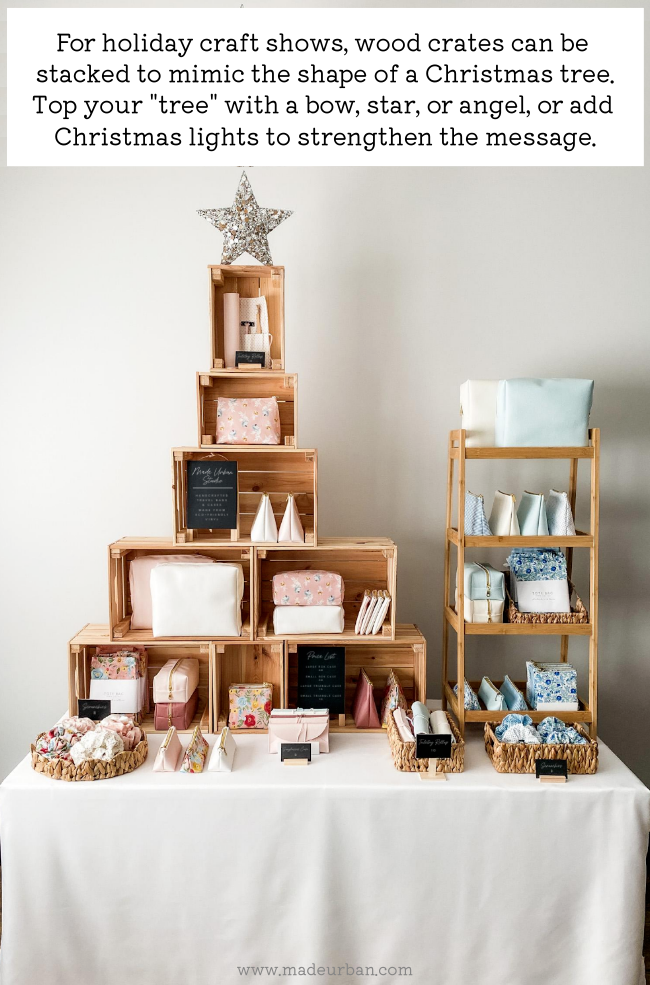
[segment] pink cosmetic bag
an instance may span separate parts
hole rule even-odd
[[[280,443],[281,431],[278,403],[275,395],[267,398],[235,398],[217,397],[217,443],[234,444],[265,444],[276,445]]]
[[[276,606],[341,606],[344,598],[344,585],[343,580],[339,574],[321,570],[301,570],[279,573],[273,577],[273,601]]]
[[[134,558],[129,564],[129,577],[131,604],[132,609],[131,624],[131,629],[152,629],[152,605],[150,585],[150,578],[152,569],[160,564],[171,563],[179,564],[188,563],[214,563],[211,558],[198,555],[187,555],[179,553],[172,555],[150,555]]]
[[[319,753],[329,753],[329,714],[320,710],[300,709],[296,710],[274,709],[271,714],[268,725],[269,753],[280,753],[281,742],[319,742]]]
[[[198,704],[198,691],[194,691],[188,702],[172,702],[156,703],[154,707],[154,728],[159,731],[174,726],[182,731],[188,729],[196,713]]]

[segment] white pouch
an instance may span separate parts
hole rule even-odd
[[[467,380],[460,388],[461,420],[461,427],[467,431],[466,438],[466,447],[490,447],[495,446],[495,428],[497,392],[499,381],[493,380]]]
[[[472,623],[502,623],[503,619],[504,601],[487,599],[485,600],[473,600],[464,595],[464,621]]]
[[[229,727],[225,726],[222,730],[218,740],[214,746],[209,760],[208,771],[231,772],[234,767],[234,762],[236,750],[236,743]]]
[[[342,633],[344,628],[344,610],[342,606],[275,606],[273,620],[275,634],[279,636],[292,635],[330,634]]]
[[[216,562],[208,565],[187,565],[165,564],[155,567],[151,574],[152,624],[154,637],[189,637],[200,636],[217,639],[223,636],[240,636],[242,627],[241,606],[244,589],[243,569],[241,564]]]
[[[546,504],[546,509],[549,534],[553,536],[572,536],[576,534],[576,530],[573,516],[567,493],[551,489]]]
[[[514,495],[496,490],[489,522],[489,526],[493,536],[519,536],[520,532],[516,509],[516,500]]]
[[[164,740],[159,749],[154,762],[153,770],[163,772],[174,772],[178,767],[183,749],[175,727],[171,726],[168,731]]]
[[[129,583],[132,614],[131,619],[131,629],[152,629],[152,620],[150,580],[151,571],[159,565],[170,563],[181,564],[199,564],[214,563],[211,558],[200,555],[180,553],[169,555],[145,555],[133,558],[129,565]]]
[[[278,539],[278,535],[277,526],[269,495],[263,492],[251,530],[251,540],[255,542],[264,543],[277,543]]]
[[[283,543],[304,543],[305,537],[303,528],[293,494],[288,494],[286,509],[281,523],[278,538],[278,542]]]
[[[387,591],[383,591],[383,600],[381,600],[375,615],[372,620],[368,629],[366,633],[374,635],[378,634],[382,626],[390,605],[391,599]]]

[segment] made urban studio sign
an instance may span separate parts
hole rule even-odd
[[[218,461],[188,461],[187,466],[187,529],[235,529],[237,525],[238,502],[237,475],[237,462],[220,460]]]

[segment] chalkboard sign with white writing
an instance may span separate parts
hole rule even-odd
[[[187,528],[192,529],[233,529],[237,527],[237,462],[200,460],[202,461],[187,461]]]
[[[311,762],[311,742],[305,742],[302,743],[298,742],[294,743],[282,742],[280,748],[281,758],[281,762],[292,759],[305,760]]]
[[[557,777],[567,779],[567,759],[552,760],[546,759],[539,759],[535,761],[536,769],[536,778],[549,777]]]
[[[298,673],[297,706],[305,708],[328,708],[331,714],[343,714],[345,710],[345,646],[323,646],[299,645],[297,649],[298,653]]]
[[[111,714],[111,700],[87,699],[78,699],[78,713],[79,717],[89,718],[94,721],[100,721]]]
[[[452,736],[447,733],[443,733],[431,734],[422,733],[416,735],[416,758],[437,759],[449,759],[451,756],[451,742]]]
[[[235,357],[235,366],[248,365],[259,366],[263,368],[265,367],[265,351],[243,351],[237,350]]]

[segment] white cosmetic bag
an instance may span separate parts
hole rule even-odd
[[[514,495],[496,490],[489,520],[489,526],[493,536],[519,536],[520,532],[516,508],[516,501]]]
[[[473,600],[464,595],[464,621],[472,623],[503,623],[504,600]]]
[[[209,760],[208,771],[232,772],[234,766],[234,762],[236,751],[236,744],[230,728],[226,726],[222,730],[213,749]]]
[[[280,636],[291,635],[322,634],[342,633],[344,628],[344,610],[342,606],[275,606],[273,620],[275,634]]]
[[[495,446],[495,427],[497,392],[499,381],[495,380],[468,380],[460,386],[461,422],[461,427],[467,431],[466,440],[466,447],[490,447]]]
[[[188,637],[201,636],[215,639],[224,636],[240,636],[242,627],[241,609],[244,587],[243,565],[217,562],[209,565],[188,565],[166,564],[160,565],[151,572],[152,623],[153,637]]]

